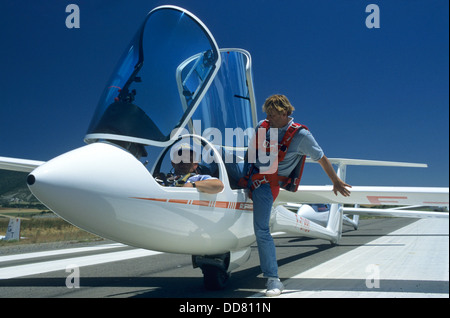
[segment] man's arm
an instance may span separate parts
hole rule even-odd
[[[332,165],[328,159],[324,154],[321,159],[317,160],[332,182],[333,184],[333,191],[337,196],[337,192],[341,193],[344,197],[350,196],[350,192],[346,187],[352,188],[351,187],[351,186],[342,181],[337,175]]]
[[[224,188],[224,186],[221,180],[217,179],[208,179],[206,180],[197,181],[196,180],[195,185],[199,192],[210,193],[208,194],[213,194],[221,192]],[[190,182],[186,182],[188,183],[185,183],[184,187],[193,187],[193,184]]]

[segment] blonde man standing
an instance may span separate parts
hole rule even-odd
[[[319,163],[332,182],[335,195],[339,193],[344,196],[349,196],[350,192],[347,188],[352,187],[340,179],[335,172],[330,162],[312,135],[306,127],[294,123],[294,119],[290,116],[295,109],[285,95],[274,95],[267,98],[262,109],[267,115],[266,120],[260,122],[257,128],[257,137],[261,132],[261,127],[265,128],[265,145],[278,144],[278,152],[284,151],[283,157],[278,156],[279,161],[275,160],[276,169],[267,169],[267,162],[263,163],[259,160],[257,154],[255,162],[250,162],[247,176],[248,186],[251,190],[254,214],[254,229],[257,241],[261,267],[264,277],[268,278],[266,296],[279,296],[285,287],[278,277],[278,267],[274,242],[270,233],[269,223],[273,202],[278,194],[281,181],[288,178],[304,157],[308,156]],[[276,140],[271,139],[271,133],[275,132]],[[288,140],[287,146],[282,145]]]

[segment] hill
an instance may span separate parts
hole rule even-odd
[[[17,202],[23,201],[28,202],[36,202],[38,201],[32,194],[28,188],[26,182],[26,180],[28,173],[11,171],[4,170],[0,170],[0,205],[4,205],[14,201]]]

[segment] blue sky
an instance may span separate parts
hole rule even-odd
[[[148,12],[156,6],[167,4],[182,6],[198,16],[210,29],[220,47],[241,47],[252,53],[255,92],[259,110],[266,97],[277,92],[287,95],[296,109],[294,116],[297,121],[308,126],[328,157],[339,157],[429,163],[428,169],[360,167],[349,167],[347,177],[350,184],[361,185],[449,186],[449,172],[449,2],[445,0],[315,0],[186,0],[182,1],[100,0],[20,0],[12,1],[0,0],[0,156],[45,160],[84,145],[83,139],[104,86],[122,53]],[[302,184],[330,184],[329,180],[318,166],[308,165]],[[80,11],[80,29],[68,29],[65,24],[67,4],[78,4]],[[377,4],[380,10],[380,29],[366,28],[366,5]]]

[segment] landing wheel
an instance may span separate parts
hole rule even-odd
[[[226,285],[231,275],[222,269],[216,266],[209,265],[205,265],[202,267],[202,271],[204,276],[204,285],[206,289],[211,290],[219,290],[225,288]]]

